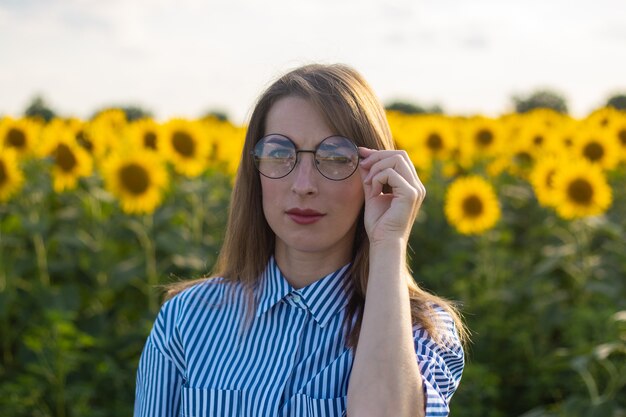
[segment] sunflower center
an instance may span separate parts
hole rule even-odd
[[[548,188],[552,188],[555,171],[556,170],[552,169],[546,175],[545,180],[545,184]]]
[[[77,160],[73,152],[70,147],[65,144],[59,144],[54,152],[54,155],[56,163],[63,171],[67,172],[71,172],[77,164]]]
[[[608,125],[609,121],[609,119],[605,117],[600,121],[600,125],[603,127],[606,127]]]
[[[564,142],[565,147],[571,147],[573,143],[573,142],[572,138],[568,136],[563,139],[563,144]]]
[[[590,183],[583,179],[576,179],[570,183],[567,189],[567,193],[570,199],[581,205],[586,205],[590,204],[593,196],[593,189]]]
[[[122,168],[119,173],[120,181],[127,190],[136,195],[141,195],[149,188],[149,176],[146,170],[141,166],[137,164],[131,163]]]
[[[435,151],[441,150],[443,147],[443,141],[441,136],[437,133],[432,133],[428,136],[427,143],[427,147],[432,150]]]
[[[591,142],[585,146],[583,150],[585,157],[591,161],[596,161],[601,160],[604,154],[604,149],[599,143],[595,142]]]
[[[156,142],[157,138],[155,133],[153,132],[146,132],[144,135],[144,147],[154,149],[156,150]]]
[[[7,174],[4,162],[1,159],[0,162],[0,188],[2,187],[7,180],[8,178],[8,174]]]
[[[194,155],[195,148],[195,144],[193,140],[189,134],[185,132],[180,131],[176,131],[173,135],[172,141],[174,149],[180,154],[186,157],[190,157]]]
[[[618,137],[620,141],[623,146],[626,146],[626,127],[625,129],[621,129],[618,133]]]
[[[82,129],[77,132],[75,136],[78,143],[84,148],[89,151],[93,151],[93,145],[92,143],[87,136],[87,135],[84,130],[83,131]]]
[[[10,146],[17,148],[24,148],[26,144],[26,137],[23,131],[15,128],[11,128],[8,132],[6,138],[6,143]]]
[[[539,146],[541,146],[542,145],[544,141],[544,137],[542,135],[538,135],[534,137],[533,141],[534,145]]]
[[[476,136],[477,142],[480,146],[485,147],[489,146],[493,141],[493,133],[490,131],[486,129],[481,129],[481,130],[477,132]]]
[[[518,151],[514,156],[514,160],[518,162],[519,164],[524,166],[529,165],[533,162],[533,158],[532,158],[531,154],[525,151]]]
[[[476,195],[471,195],[464,199],[462,206],[464,214],[468,217],[472,217],[474,218],[480,216],[483,212],[483,203]]]

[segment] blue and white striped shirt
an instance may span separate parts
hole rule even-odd
[[[344,345],[343,319],[352,287],[347,275],[349,264],[309,285],[296,290],[288,283],[272,257],[254,292],[257,308],[254,320],[247,331],[240,333],[240,320],[244,320],[246,299],[241,284],[233,282],[234,302],[214,307],[227,299],[225,291],[229,283],[218,277],[190,287],[164,303],[156,319],[141,356],[136,380],[135,417],[276,416],[311,416],[338,417],[346,414],[348,383],[353,361],[353,351]],[[422,377],[428,416],[447,416],[449,400],[459,384],[464,364],[464,354],[451,318],[443,310],[437,309],[449,331],[449,340],[443,347],[435,343],[423,328],[414,325],[413,330],[416,357]]]

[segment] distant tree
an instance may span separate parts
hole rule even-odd
[[[143,118],[152,118],[153,114],[152,112],[137,106],[122,106],[120,110],[123,110],[126,115],[126,117],[129,122]]]
[[[512,98],[517,113],[525,113],[537,108],[546,108],[554,110],[561,113],[568,113],[568,110],[566,102],[562,95],[554,91],[545,89],[541,89],[535,91],[526,97],[515,95]]]
[[[47,123],[57,115],[49,106],[41,96],[37,95],[31,101],[24,112],[24,116],[28,117],[39,118],[43,119]]]
[[[222,110],[216,109],[215,110],[211,110],[205,113],[202,117],[203,119],[213,118],[217,119],[221,121],[229,121],[228,113]]]
[[[439,114],[443,113],[442,107],[435,105],[429,108],[427,107],[423,107],[417,104],[404,101],[397,100],[392,102],[385,106],[385,110],[392,110],[407,114]]]
[[[623,110],[626,111],[626,94],[616,94],[609,98],[606,105],[608,107],[612,107],[619,110]]]

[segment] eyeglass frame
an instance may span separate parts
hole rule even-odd
[[[256,162],[256,157],[254,149],[249,152],[253,158],[253,164],[257,172],[267,178],[274,179],[280,179],[285,177],[291,173],[295,168],[299,161],[298,154],[303,152],[306,153],[310,153],[314,154],[314,158],[316,170],[325,178],[332,181],[342,181],[351,177],[358,170],[359,162],[364,158],[359,155],[357,146],[351,139],[341,135],[331,135],[321,140],[313,150],[299,149],[292,139],[285,135],[277,133],[270,133],[260,138],[254,145],[254,148],[261,141],[266,138],[272,136],[279,136],[288,140],[294,147],[296,154],[296,160],[292,167],[285,175],[278,177],[271,177],[262,173],[257,166]],[[326,140],[334,137],[339,137],[345,139],[355,147],[357,158],[357,163],[355,169],[347,177],[340,179],[334,179],[328,177],[322,173],[315,158],[318,150],[322,143]]]

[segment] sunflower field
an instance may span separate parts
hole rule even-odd
[[[427,290],[459,302],[472,336],[461,386],[451,401],[452,416],[535,417],[580,416],[626,416],[626,113],[607,107],[579,119],[544,109],[492,118],[481,116],[407,115],[389,110],[388,117],[397,146],[407,151],[428,191],[411,236],[410,255],[414,279]],[[121,109],[102,112],[89,121],[58,118],[46,123],[37,119],[0,117],[0,416],[57,417],[131,415],[138,359],[162,300],[160,285],[210,273],[222,242],[230,195],[246,129],[216,118],[128,121]]]

